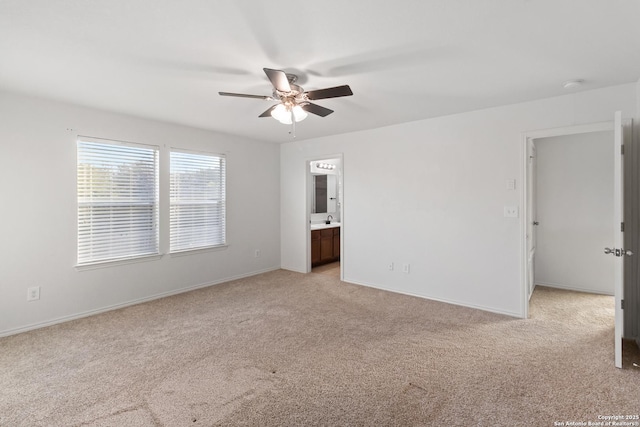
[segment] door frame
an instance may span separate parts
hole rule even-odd
[[[306,192],[305,202],[306,244],[305,242],[306,254],[306,273],[310,273],[312,269],[311,256],[311,233],[310,220],[313,191],[313,181],[310,166],[312,162],[329,159],[340,159],[340,166],[338,176],[338,185],[341,190],[338,195],[338,199],[341,225],[340,228],[340,280],[344,282],[344,233],[345,219],[344,196],[345,191],[344,186],[344,157],[342,152],[338,154],[316,155],[305,160],[305,194]]]
[[[521,180],[522,184],[521,201],[523,215],[520,222],[521,242],[521,252],[520,256],[521,274],[521,309],[522,317],[526,319],[529,318],[529,302],[530,296],[528,286],[529,269],[528,260],[527,235],[527,224],[535,219],[529,217],[529,204],[528,200],[529,190],[528,167],[529,169],[528,156],[528,147],[529,141],[541,138],[564,136],[606,131],[614,131],[614,122],[610,121],[583,125],[579,125],[548,129],[529,131],[522,133],[521,150]]]
[[[537,177],[537,150],[535,142],[535,138],[528,138],[526,145],[527,154],[526,187],[526,207],[527,211],[524,215],[529,219],[525,223],[526,255],[527,268],[526,289],[528,299],[530,299],[534,289],[535,284],[534,275],[532,269],[535,270],[535,253],[537,249],[537,228],[533,222],[537,219],[537,187],[535,178]],[[534,246],[532,250],[530,246]]]

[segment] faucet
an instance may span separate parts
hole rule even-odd
[[[330,224],[332,219],[333,219],[333,216],[332,215],[328,215],[327,219],[325,223],[328,224]]]

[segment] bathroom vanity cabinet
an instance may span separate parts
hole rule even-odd
[[[340,227],[333,227],[311,231],[311,254],[312,266],[315,266],[340,260]]]

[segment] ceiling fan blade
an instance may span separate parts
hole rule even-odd
[[[306,104],[301,104],[301,108],[306,111],[313,114],[323,117],[324,117],[334,112],[333,111],[333,110],[326,108],[316,104],[310,103],[304,103]]]
[[[270,96],[254,95],[246,94],[232,93],[226,92],[219,92],[219,95],[224,96],[231,96],[236,97],[251,98],[267,100],[272,100],[274,99]]]
[[[276,70],[267,68],[263,68],[265,73],[271,82],[275,89],[281,92],[291,92],[291,87],[289,81],[285,72],[281,70]]]
[[[307,99],[314,100],[332,98],[338,97],[349,96],[353,95],[353,93],[348,85],[339,86],[325,89],[313,90],[306,93]]]
[[[276,107],[281,104],[278,104],[274,105],[257,117],[271,117],[271,113],[275,107]]]

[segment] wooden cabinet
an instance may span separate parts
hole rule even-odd
[[[312,266],[319,265],[340,260],[340,227],[334,227],[317,230],[311,230],[311,256]]]
[[[333,255],[336,260],[340,260],[340,229],[338,226],[337,228],[333,228]]]
[[[311,258],[312,266],[319,265],[321,258],[320,254],[321,252],[321,242],[319,230],[312,230],[311,233]]]

